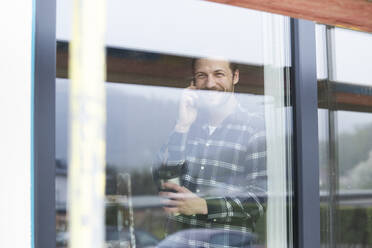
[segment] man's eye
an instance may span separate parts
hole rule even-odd
[[[202,74],[197,74],[196,77],[198,79],[202,79],[206,77],[206,75]]]
[[[222,77],[226,75],[223,73],[216,73],[217,78],[218,77]]]

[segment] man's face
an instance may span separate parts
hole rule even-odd
[[[218,107],[226,102],[231,93],[234,89],[234,85],[238,83],[239,79],[239,71],[232,72],[230,65],[228,61],[207,59],[199,59],[195,61],[194,70],[194,77],[195,87],[201,90],[209,90],[201,92],[200,96],[201,104],[206,107]]]

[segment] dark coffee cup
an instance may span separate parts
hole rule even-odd
[[[181,185],[181,179],[180,181],[181,175],[181,166],[161,166],[153,171],[153,175],[159,191],[169,192],[173,192],[176,193],[176,191],[166,188],[162,187],[165,182],[171,182],[178,185]]]

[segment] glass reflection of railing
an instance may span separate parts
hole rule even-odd
[[[158,196],[148,195],[149,196],[145,195],[146,196],[132,196],[132,206],[134,209],[143,208],[154,208],[161,207],[164,205],[163,201],[164,199]],[[107,195],[105,201],[105,205],[108,207],[116,207],[114,206],[129,208],[129,201],[127,196],[125,195]]]
[[[342,190],[332,197],[341,205],[361,206],[370,207],[372,206],[372,190]],[[320,198],[321,202],[325,202],[329,201],[330,197],[329,193],[326,191],[321,191],[320,194]]]

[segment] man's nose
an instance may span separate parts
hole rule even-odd
[[[207,89],[215,89],[217,85],[216,82],[215,78],[213,76],[209,75],[207,79],[206,86]]]

